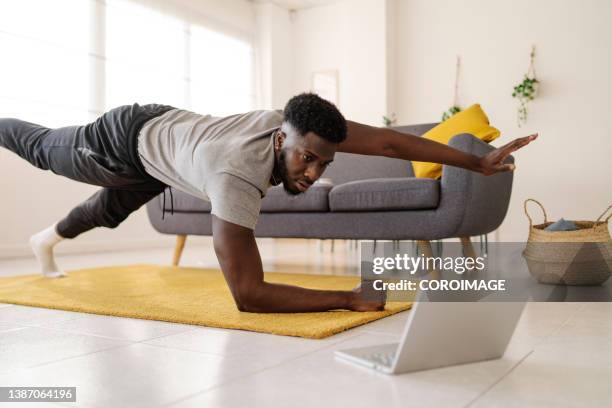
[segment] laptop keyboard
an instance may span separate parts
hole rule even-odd
[[[367,356],[367,359],[375,362],[382,365],[390,367],[392,366],[395,356],[395,352],[383,353],[385,352],[381,353],[375,353]]]

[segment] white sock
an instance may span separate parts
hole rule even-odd
[[[34,235],[30,239],[30,245],[39,263],[43,276],[51,278],[58,278],[67,275],[61,270],[60,270],[55,262],[52,248],[64,238],[58,235],[55,228],[57,224],[53,224],[52,226]]]

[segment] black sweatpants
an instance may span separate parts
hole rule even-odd
[[[154,104],[142,105],[135,104],[118,107],[105,113],[92,123],[82,126],[71,126],[52,129],[13,118],[0,118],[0,146],[7,148],[40,169],[47,170],[74,180],[103,187],[85,201],[74,208],[56,225],[56,233],[65,238],[72,238],[95,227],[115,228],[133,212],[167,188],[164,183],[147,174],[138,156],[137,147],[138,133],[145,122],[174,108],[170,106]]]

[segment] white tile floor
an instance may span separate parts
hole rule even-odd
[[[0,386],[77,386],[77,403],[55,404],[13,404],[17,407],[37,406],[122,407],[305,407],[309,406],[468,407],[555,407],[612,406],[612,305],[589,303],[535,303],[527,306],[505,357],[499,360],[396,376],[387,376],[349,365],[332,358],[335,349],[389,342],[398,339],[409,311],[321,340],[311,340],[237,331],[0,304]],[[357,258],[338,241],[332,254],[328,242],[322,256],[314,243],[262,240],[261,249],[265,269],[316,273],[355,274]],[[144,263],[168,263],[172,249],[58,256],[58,261],[66,270],[105,265]],[[212,248],[207,242],[190,246],[188,241],[181,265],[206,267],[217,265]],[[34,273],[37,268],[33,258],[0,260],[0,276]]]

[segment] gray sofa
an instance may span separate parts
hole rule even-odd
[[[388,158],[341,153],[337,153],[334,161],[322,177],[331,179],[334,184],[316,183],[305,193],[299,196],[290,196],[279,186],[271,188],[262,202],[262,210],[254,233],[258,237],[284,238],[417,240],[427,244],[432,240],[458,237],[469,243],[469,237],[493,232],[502,222],[506,214],[511,192],[513,173],[509,172],[488,176],[450,166],[444,166],[441,180],[415,178],[409,161]],[[177,235],[174,264],[178,264],[187,235],[212,235],[212,220],[209,203],[173,189],[174,214],[170,214],[170,201],[166,195],[166,212],[163,220],[161,194],[146,205],[151,225],[160,233]],[[459,134],[452,138],[449,145],[460,150],[481,156],[494,148],[469,134]],[[437,124],[394,127],[399,132],[421,135]],[[514,162],[510,156],[507,162]]]

